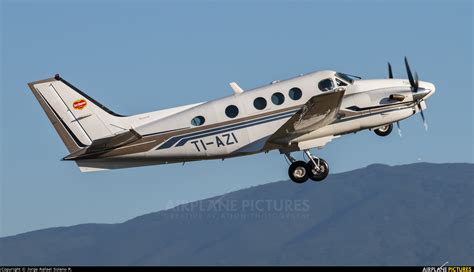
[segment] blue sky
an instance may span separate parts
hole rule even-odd
[[[67,151],[26,85],[28,82],[49,77],[57,73],[116,112],[128,115],[212,99],[230,94],[229,82],[237,81],[244,90],[315,70],[331,69],[371,78],[387,77],[386,61],[391,61],[396,77],[407,78],[402,62],[405,54],[422,80],[433,82],[437,87],[437,93],[429,99],[426,114],[430,131],[425,132],[419,115],[401,123],[403,134],[401,139],[396,132],[384,138],[367,131],[334,140],[317,153],[329,162],[333,173],[363,167],[371,163],[404,164],[420,161],[439,162],[473,162],[473,142],[472,25],[473,9],[471,1],[400,1],[368,2],[332,1],[256,2],[244,1],[166,2],[154,1],[1,1],[1,132],[0,237],[42,228],[90,222],[105,223],[120,222],[138,215],[167,208],[174,205],[260,184],[287,179],[287,165],[283,157],[276,152],[221,161],[208,161],[84,174],[79,172],[74,163],[60,161]]]

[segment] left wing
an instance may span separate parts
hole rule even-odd
[[[279,140],[283,139],[294,138],[316,130],[329,124],[336,120],[337,116],[345,91],[345,89],[337,89],[334,91],[325,93],[320,95],[314,96],[307,101],[298,112],[297,112],[284,124],[269,138],[268,142],[273,143],[280,142]]]

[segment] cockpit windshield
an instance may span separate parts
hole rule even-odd
[[[360,77],[358,77],[342,73],[338,72],[334,75],[337,77],[349,83],[349,84],[353,84],[355,78],[356,79],[360,79]]]

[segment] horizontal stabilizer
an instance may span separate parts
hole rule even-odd
[[[134,130],[132,129],[126,132],[108,137],[97,139],[92,142],[89,146],[78,151],[74,152],[63,158],[63,160],[73,160],[91,158],[96,157],[96,156],[105,152],[119,147],[133,142],[143,137]]]

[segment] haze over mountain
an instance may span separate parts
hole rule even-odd
[[[441,265],[448,261],[450,265],[474,264],[474,205],[472,196],[474,191],[474,164],[454,163],[440,164],[418,163],[393,167],[379,164],[348,172],[330,175],[325,182],[317,183],[309,181],[299,185],[286,180],[245,189],[208,199],[178,206],[172,209],[144,215],[119,224],[89,224],[40,230],[8,237],[0,238],[0,264],[5,265]]]

